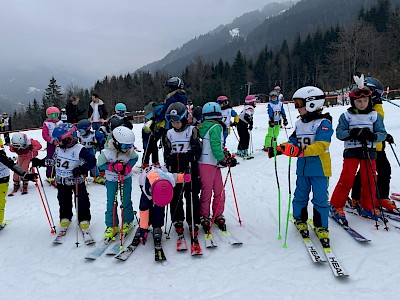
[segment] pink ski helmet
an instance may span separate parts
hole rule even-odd
[[[60,114],[60,110],[56,107],[55,107],[51,106],[53,107],[48,107],[46,110],[46,116],[49,118],[58,118]]]
[[[256,97],[253,95],[249,95],[247,96],[246,96],[245,100],[245,104],[252,105],[255,107],[255,105]]]
[[[153,201],[157,206],[164,207],[169,204],[172,200],[173,196],[173,187],[170,181],[169,180],[160,178],[153,183],[150,189]]]

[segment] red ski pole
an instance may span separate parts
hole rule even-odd
[[[238,216],[238,220],[241,227],[242,225],[242,219],[241,221],[238,205],[236,195],[233,183],[231,171],[230,173],[230,179],[233,193],[234,197],[235,204]]]

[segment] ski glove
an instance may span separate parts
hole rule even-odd
[[[275,125],[275,121],[272,119],[269,120],[269,125],[270,127],[274,127]]]
[[[385,141],[389,143],[390,144],[394,144],[394,139],[392,135],[391,134],[387,134]]]
[[[124,169],[124,165],[122,161],[119,161],[115,162],[109,162],[108,166],[108,170],[112,172],[121,173],[123,173]]]
[[[303,154],[303,150],[300,148],[292,144],[285,144],[287,145],[283,145],[277,146],[277,150],[282,152],[284,155],[292,157],[298,157]]]
[[[185,173],[183,176],[184,182],[186,183],[191,182],[191,174],[189,173]]]
[[[369,128],[365,127],[363,128],[354,128],[350,130],[350,136],[352,139],[360,141],[360,142],[371,141],[371,142],[376,140],[377,139],[377,135],[372,132]]]
[[[230,122],[230,127],[236,127],[237,126],[237,122]]]
[[[288,122],[286,118],[283,118],[283,125],[286,126],[288,125]]]
[[[26,180],[32,181],[35,182],[37,180],[38,174],[36,173],[26,173],[23,175],[23,179]]]
[[[236,158],[232,157],[230,157],[226,159],[226,164],[231,167],[235,167],[237,165],[237,161]]]
[[[32,167],[43,167],[47,166],[45,164],[45,159],[41,159],[34,157],[36,158],[32,158],[31,160],[32,164]]]
[[[80,177],[82,175],[82,171],[80,167],[77,167],[73,169],[72,172],[73,177],[76,178]]]
[[[274,149],[273,147],[269,147],[267,153],[268,153],[268,157],[271,158],[275,156],[274,153]],[[283,151],[278,150],[278,147],[276,150],[276,156],[284,154],[281,152]]]

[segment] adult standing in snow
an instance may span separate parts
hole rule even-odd
[[[106,106],[104,102],[100,99],[98,94],[96,93],[92,93],[92,100],[89,105],[89,110],[88,112],[90,121],[92,122],[92,127],[95,131],[99,129],[102,124],[103,123],[107,120],[108,116],[108,111]]]
[[[79,97],[75,96],[71,96],[65,108],[67,117],[67,123],[71,123],[74,124],[78,122],[81,118],[83,114],[84,114],[86,110],[82,109],[81,110],[78,106],[80,99]]]

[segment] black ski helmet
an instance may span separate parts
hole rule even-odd
[[[168,106],[165,117],[167,121],[177,122],[187,120],[187,108],[183,103],[179,102],[175,102]]]

